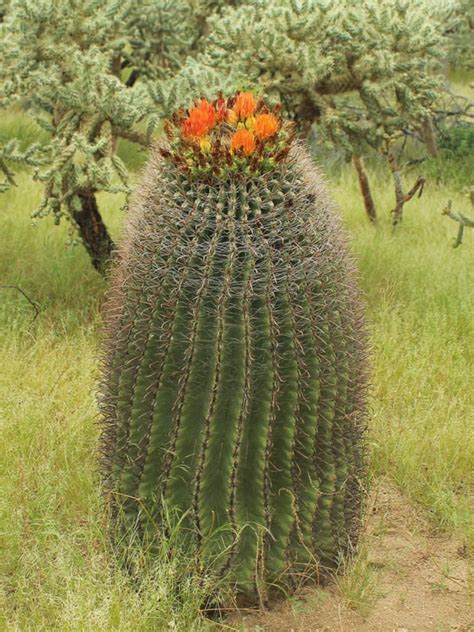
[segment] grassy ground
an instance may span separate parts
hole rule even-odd
[[[13,630],[164,630],[198,630],[207,627],[198,614],[205,588],[194,581],[186,559],[163,562],[148,572],[138,590],[124,573],[112,571],[105,544],[96,477],[97,413],[94,396],[100,323],[99,310],[105,284],[92,269],[82,248],[68,246],[67,226],[53,227],[47,218],[33,228],[29,216],[41,193],[23,173],[16,188],[0,198],[0,284],[20,286],[41,308],[35,321],[33,308],[16,289],[0,288],[1,363],[0,388],[2,498],[0,571],[2,579],[0,626]],[[391,186],[379,175],[373,190],[384,219],[377,231],[366,223],[353,174],[345,170],[331,185],[350,232],[368,302],[374,360],[374,382],[370,422],[371,473],[374,478],[390,477],[406,495],[423,506],[435,527],[457,535],[472,546],[474,542],[470,495],[474,457],[472,376],[468,372],[473,363],[474,264],[473,231],[467,231],[464,245],[454,251],[450,246],[457,227],[440,213],[449,197],[457,210],[471,214],[468,197],[444,184],[429,186],[422,199],[408,203],[403,227],[396,236],[389,229],[388,211],[393,205]],[[103,196],[100,202],[114,234],[118,236],[122,217],[119,199]],[[184,574],[188,581],[175,591]]]

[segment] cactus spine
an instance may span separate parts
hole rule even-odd
[[[241,593],[254,594],[256,583],[292,586],[300,575],[314,576],[323,569],[333,569],[356,542],[365,473],[364,426],[366,388],[365,333],[354,275],[338,222],[320,176],[301,147],[291,139],[291,129],[246,93],[233,100],[202,103],[168,127],[169,145],[153,154],[130,214],[106,309],[108,323],[102,386],[104,473],[120,525],[153,535],[162,518],[163,502],[181,516],[201,547],[203,557],[226,573]]]

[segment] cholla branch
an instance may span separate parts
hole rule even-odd
[[[117,136],[146,148],[150,147],[152,142],[152,138],[138,131],[134,130],[129,130],[123,129],[119,127],[114,127],[114,132]]]
[[[459,224],[458,232],[453,244],[453,249],[458,247],[463,243],[464,227],[474,228],[474,220],[466,216],[459,212],[454,212],[452,209],[452,202],[453,201],[449,200],[446,207],[443,209],[442,214],[447,216]]]

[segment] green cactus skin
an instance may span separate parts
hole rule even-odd
[[[364,496],[366,461],[364,434],[367,383],[365,330],[352,263],[334,210],[320,175],[302,148],[294,143],[287,159],[263,176],[235,174],[206,183],[181,174],[177,167],[156,154],[152,158],[131,209],[106,308],[107,340],[104,350],[102,390],[104,477],[116,520],[123,529],[136,528],[149,535],[159,530],[163,505],[172,508],[195,537],[204,559],[229,577],[238,591],[252,598],[268,586],[294,587],[304,577],[321,577],[327,569],[333,569],[355,546]]]

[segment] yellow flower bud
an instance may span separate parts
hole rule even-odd
[[[255,121],[255,117],[253,116],[251,116],[247,118],[245,122],[245,127],[250,130],[253,128]]]
[[[233,125],[237,122],[238,118],[238,117],[235,111],[231,109],[228,109],[226,115],[226,119],[229,124]]]
[[[211,147],[211,143],[208,136],[205,137],[200,140],[200,141],[199,145],[202,152],[206,153],[210,151]]]

